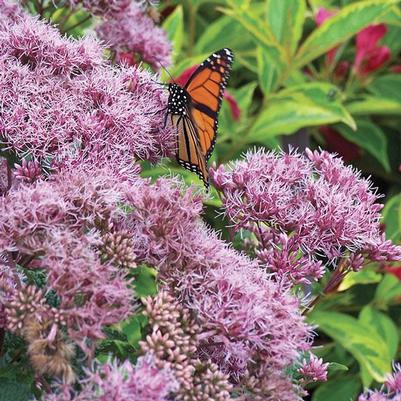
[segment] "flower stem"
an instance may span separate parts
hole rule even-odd
[[[308,311],[312,310],[315,305],[326,295],[330,293],[336,292],[339,286],[344,278],[348,272],[347,265],[347,259],[342,259],[334,271],[330,279],[323,290],[323,291],[318,294],[306,308],[303,313],[305,315]]]

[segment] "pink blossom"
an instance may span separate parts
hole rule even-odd
[[[354,68],[357,74],[361,76],[367,75],[382,67],[391,57],[391,53],[389,48],[385,46],[379,46],[378,42],[383,38],[387,31],[385,24],[378,24],[369,26],[358,33],[356,37],[356,53],[354,65]]]
[[[117,205],[124,199],[127,188],[124,182],[116,181],[116,177],[108,169],[89,171],[83,168],[53,176],[50,181],[39,181],[30,185],[22,184],[9,192],[7,196],[0,199],[0,246],[1,252],[13,252],[18,251],[20,255],[28,255],[30,262],[18,261],[28,268],[40,268],[46,270],[48,288],[54,290],[60,298],[60,309],[70,337],[76,341],[86,353],[91,351],[86,348],[86,340],[104,338],[102,326],[116,323],[126,318],[135,308],[134,295],[125,277],[125,273],[110,261],[103,261],[98,250],[103,245],[100,232],[117,224],[122,214]]]
[[[176,144],[174,131],[168,126],[164,128],[164,116],[161,112],[168,98],[153,81],[156,77],[138,68],[111,68],[102,58],[103,48],[89,36],[79,40],[63,38],[57,30],[31,17],[27,16],[8,26],[0,37],[0,77],[1,83],[0,100],[3,105],[3,112],[0,118],[0,125],[5,146],[21,155],[28,153],[37,160],[50,159],[54,162],[59,159],[77,158],[90,159],[97,162],[113,160],[116,171],[133,166],[132,159],[147,159],[153,161],[173,154]]]
[[[185,191],[178,183],[160,178],[153,186],[143,182],[135,191],[130,192],[132,209],[128,225],[133,233],[134,249],[138,257],[138,263],[143,262],[157,267],[161,280],[174,287],[183,303],[197,314],[201,320],[204,331],[199,352],[202,358],[210,358],[224,371],[236,379],[243,375],[257,355],[262,355],[266,364],[277,366],[281,369],[291,363],[300,352],[309,348],[310,330],[300,315],[298,300],[288,293],[286,287],[282,287],[263,271],[257,264],[229,247],[211,231],[207,229],[199,219],[202,204],[200,196],[190,190]]]
[[[111,17],[115,15],[124,12],[129,6],[132,0],[66,0],[70,7],[75,7],[81,3],[84,8],[85,8],[92,14],[105,17]]]
[[[216,186],[224,195],[223,201],[226,213],[236,229],[247,229],[254,233],[259,240],[259,255],[264,261],[268,261],[267,268],[285,275],[289,273],[288,268],[292,265],[293,271],[289,275],[300,280],[300,275],[307,279],[311,273],[311,264],[305,264],[305,271],[297,269],[303,263],[295,264],[289,257],[299,251],[312,261],[317,261],[323,254],[329,263],[344,257],[363,255],[372,260],[398,260],[401,256],[401,249],[384,239],[380,225],[380,210],[383,206],[377,203],[378,196],[371,190],[371,183],[350,167],[344,165],[341,159],[333,156],[326,152],[315,152],[307,151],[307,157],[295,153],[289,154],[279,154],[271,152],[259,151],[248,153],[243,161],[238,161],[227,171],[221,166],[217,169],[211,168],[211,177]],[[284,238],[279,235],[284,232],[292,239],[283,243]],[[289,262],[285,263],[285,256],[280,254],[280,249],[286,252]],[[277,262],[272,259],[275,255]]]
[[[317,357],[313,354],[310,354],[309,360],[303,359],[302,364],[298,371],[302,376],[301,381],[306,383],[320,381],[327,381],[327,369],[330,363],[323,363],[323,359]]]
[[[147,16],[141,6],[135,3],[131,3],[130,7],[121,13],[108,20],[103,21],[96,29],[98,36],[117,54],[130,52],[139,55],[143,61],[147,62],[157,70],[162,66],[167,68],[171,62],[171,45],[167,38],[166,33],[160,28],[156,26],[151,18]]]
[[[82,389],[78,394],[69,387],[59,386],[58,394],[50,394],[45,397],[43,401],[156,401],[167,401],[169,394],[177,389],[177,383],[172,373],[168,368],[158,369],[155,365],[155,360],[152,354],[148,354],[138,359],[136,366],[134,366],[128,361],[121,363],[114,361],[110,361],[102,365],[97,366],[92,370],[87,372],[87,377],[81,380]]]
[[[21,165],[15,164],[15,170],[14,175],[18,180],[27,182],[31,183],[39,179],[42,175],[41,164],[36,161],[27,161],[26,159],[22,159]]]
[[[391,392],[401,393],[401,364],[400,364],[395,363],[393,367],[393,374],[389,376],[385,384],[388,390]]]

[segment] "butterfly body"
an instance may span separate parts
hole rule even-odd
[[[202,63],[192,75],[184,87],[174,84],[169,84],[169,97],[166,118],[170,116],[171,122],[177,129],[177,152],[176,157],[179,164],[197,174],[203,181],[207,188],[209,184],[207,162],[213,150],[216,138],[218,125],[218,113],[220,109],[223,95],[229,76],[233,59],[233,52],[228,49],[221,49],[210,56]]]

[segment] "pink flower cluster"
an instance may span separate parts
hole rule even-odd
[[[3,106],[0,118],[0,134],[5,147],[22,155],[28,153],[33,158],[53,162],[69,159],[90,159],[93,165],[102,166],[107,161],[118,170],[131,168],[134,159],[146,159],[154,162],[165,156],[172,155],[176,146],[174,133],[170,127],[164,128],[164,115],[156,112],[165,108],[166,96],[155,83],[152,75],[137,68],[113,68],[102,59],[103,48],[93,39],[88,36],[78,40],[62,37],[56,29],[28,15],[12,18],[2,12],[0,18],[5,23],[0,25],[0,101]]]
[[[359,396],[358,401],[401,401],[401,367],[399,364],[395,364],[394,369],[394,374],[390,375],[387,381],[384,385],[380,390],[370,390],[365,392]]]
[[[111,231],[118,230],[117,225],[121,215],[117,205],[123,200],[126,189],[124,183],[115,180],[115,176],[107,169],[88,172],[85,167],[80,170],[67,171],[54,176],[48,181],[39,181],[33,184],[22,184],[0,199],[0,254],[5,255],[11,264],[16,263],[29,270],[43,269],[47,274],[47,291],[54,290],[59,298],[59,307],[60,321],[67,326],[69,337],[74,340],[85,350],[90,353],[87,347],[88,339],[95,340],[105,337],[102,331],[103,326],[116,323],[127,317],[134,310],[135,302],[134,295],[125,276],[125,271],[112,262],[101,257],[103,245],[101,234],[104,230]],[[14,317],[14,310],[19,308],[20,291],[25,291],[25,284],[4,294],[10,302],[9,315]],[[33,312],[39,320],[43,320],[42,309]],[[26,316],[18,315],[22,326]],[[16,261],[10,259],[12,255],[17,255]],[[13,327],[17,324],[14,320],[9,322]],[[19,302],[13,304],[13,299]]]
[[[370,181],[360,177],[358,172],[344,165],[341,159],[326,152],[312,152],[307,150],[306,155],[293,154],[280,154],[261,150],[247,153],[245,160],[234,163],[228,172],[223,166],[211,170],[211,177],[217,189],[222,192],[225,212],[236,230],[246,229],[253,233],[258,240],[257,253],[260,260],[271,271],[291,278],[296,281],[306,281],[320,278],[326,266],[341,260],[355,270],[361,268],[365,260],[399,260],[401,256],[401,248],[385,240],[380,224],[380,211],[384,205],[376,203],[378,197],[372,189]]]
[[[81,381],[82,390],[77,394],[68,387],[60,386],[57,394],[50,394],[45,397],[43,401],[108,401],[112,400],[135,401],[167,401],[169,394],[177,389],[177,383],[169,368],[159,369],[155,366],[154,356],[150,353],[138,359],[136,366],[134,366],[128,361],[121,363],[114,361],[110,361],[87,372],[87,377]]]
[[[99,16],[112,16],[124,12],[125,9],[128,8],[131,3],[131,0],[67,0],[67,4],[72,8],[76,7],[81,4],[84,8],[88,10],[91,14]]]
[[[131,64],[135,63],[134,55],[140,55],[141,59],[152,66],[154,69],[158,70],[162,67],[166,68],[170,65],[172,48],[165,31],[155,25],[154,21],[147,15],[141,5],[136,3],[131,3],[131,5],[121,13],[103,21],[96,29],[98,35],[116,54],[117,59],[129,60],[131,55],[132,59]]]
[[[131,193],[129,202],[132,207],[127,223],[133,233],[134,247],[139,261],[157,267],[161,279],[174,290],[185,306],[192,310],[200,319],[202,331],[198,353],[201,358],[209,359],[215,363],[237,383],[243,383],[251,377],[257,381],[269,381],[269,377],[282,377],[282,371],[297,359],[300,352],[309,349],[311,333],[299,311],[299,302],[282,286],[276,283],[254,262],[230,248],[199,220],[199,213],[202,207],[201,198],[173,181],[160,179],[153,185],[144,185]],[[293,386],[289,380],[290,390]]]

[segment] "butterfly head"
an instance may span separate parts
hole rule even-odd
[[[172,114],[181,115],[186,115],[187,111],[187,107],[190,98],[186,90],[181,87],[177,84],[171,82],[168,87],[169,92],[168,107],[168,113]]]

